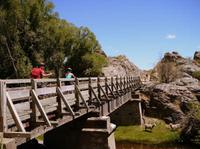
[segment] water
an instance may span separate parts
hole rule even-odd
[[[128,143],[117,143],[116,145],[116,149],[199,149],[200,147],[198,147],[190,145],[185,145],[175,144],[171,144],[155,145],[146,145],[142,144]]]

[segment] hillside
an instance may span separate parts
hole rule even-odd
[[[124,56],[120,55],[121,56],[113,57],[108,57],[108,65],[102,69],[102,73],[106,76],[140,76],[141,71],[136,65],[131,62]]]

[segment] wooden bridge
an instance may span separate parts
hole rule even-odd
[[[3,135],[4,138],[14,138],[17,145],[19,145],[25,142],[41,135],[49,131],[91,112],[97,112],[101,116],[108,115],[131,99],[131,93],[138,89],[141,84],[139,77],[100,77],[96,78],[86,78],[66,79],[62,78],[56,79],[29,79],[7,80],[0,80],[0,131]]]

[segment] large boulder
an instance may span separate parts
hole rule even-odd
[[[200,90],[199,81],[197,79],[190,77],[185,77],[178,79],[174,82],[170,83],[178,86],[184,86],[185,87],[193,93],[195,93],[200,92]]]
[[[144,109],[145,107],[146,114],[145,112],[146,115],[155,116],[163,119],[168,123],[172,122],[174,123],[178,122],[182,120],[189,109],[188,104],[190,102],[195,102],[198,100],[197,99],[193,94],[187,87],[183,86],[179,86],[173,83],[166,84],[164,83],[162,84],[156,84],[146,85],[141,89],[141,93],[149,97],[149,100],[145,100]]]

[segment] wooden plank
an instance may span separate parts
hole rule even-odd
[[[81,77],[83,78],[78,78],[79,81],[88,81],[90,79],[87,77]]]
[[[19,137],[22,138],[31,138],[31,134],[33,133],[30,132],[4,132],[4,137],[9,138]]]
[[[51,83],[55,82],[56,84],[57,80],[55,79],[46,79],[42,78],[44,79],[34,79],[35,82],[40,83]]]
[[[31,79],[9,79],[5,80],[6,84],[20,84],[31,83]]]
[[[56,87],[45,87],[43,88],[37,88],[36,91],[35,91],[38,96],[43,95],[52,94],[56,94]]]
[[[45,111],[42,106],[35,91],[32,89],[31,92],[33,99],[31,99],[35,101],[34,102],[36,105],[42,116],[44,120],[48,126],[51,126],[51,124],[49,120],[47,115],[46,115]]]
[[[75,115],[70,105],[61,91],[61,90],[58,86],[57,89],[57,93],[60,97],[64,103],[66,107],[74,118]]]
[[[24,90],[19,90],[7,91],[10,96],[11,100],[16,101],[18,99],[28,99],[30,96],[30,89],[22,89]]]
[[[17,126],[19,131],[26,132],[21,121],[17,112],[14,106],[14,104],[13,104],[11,99],[8,93],[9,92],[6,92],[7,102],[8,107],[15,122],[16,126]]]
[[[71,81],[75,81],[75,79],[74,78],[68,79],[70,78],[60,78],[60,81],[65,82]]]
[[[65,86],[62,86],[60,87],[62,92],[71,91],[75,90],[75,89],[74,85],[69,85]]]

